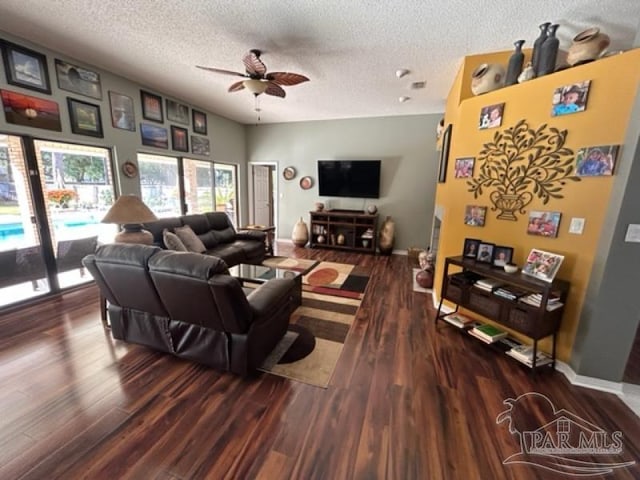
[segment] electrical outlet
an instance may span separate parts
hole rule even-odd
[[[584,229],[585,219],[583,218],[572,218],[571,221],[569,229],[569,233],[574,234],[582,234]]]

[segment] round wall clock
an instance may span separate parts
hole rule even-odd
[[[312,177],[308,176],[306,176],[301,178],[300,183],[300,187],[305,190],[306,190],[310,189],[313,185],[313,181]]]
[[[296,175],[296,171],[294,167],[290,166],[286,167],[283,171],[283,176],[286,180],[290,180],[294,179]]]
[[[129,178],[134,178],[138,174],[138,170],[137,165],[130,161],[126,161],[128,162],[123,163],[121,169],[122,167],[122,173]]]

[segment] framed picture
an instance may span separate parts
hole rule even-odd
[[[168,120],[185,125],[189,125],[189,106],[167,99],[166,101],[167,117]]]
[[[72,133],[102,138],[103,136],[103,130],[99,106],[68,97],[67,98]]]
[[[452,126],[453,125],[449,124],[444,131],[442,137],[442,146],[440,154],[438,182],[443,184],[446,180],[446,174],[451,138]]]
[[[57,79],[59,88],[65,90],[78,94],[98,99],[102,99],[102,93],[100,75],[94,71],[55,59],[55,66]]]
[[[477,256],[478,252],[478,248],[482,240],[470,238],[466,238],[464,242],[463,255],[466,258],[475,260]]]
[[[144,119],[149,120],[160,123],[163,123],[164,120],[162,103],[162,99],[160,96],[141,90],[142,115]]]
[[[148,146],[157,148],[168,149],[168,134],[167,129],[158,126],[142,123],[140,124],[142,144]]]
[[[476,259],[479,262],[491,264],[493,262],[493,258],[495,246],[496,245],[492,243],[480,242],[478,249],[478,253]]]
[[[586,176],[612,176],[619,148],[619,145],[607,145],[605,146],[599,146],[580,148],[576,156],[576,170],[577,176],[585,177]]]
[[[564,256],[551,253],[536,249],[532,249],[527,258],[526,263],[522,269],[523,273],[548,282],[552,282],[563,261]]]
[[[481,227],[485,225],[485,221],[487,209],[488,208],[484,206],[470,205],[465,206],[465,211],[464,224],[471,226],[479,226]]]
[[[172,149],[178,151],[185,152],[189,152],[188,141],[188,129],[174,126],[171,126]]]
[[[1,42],[5,71],[8,83],[14,85],[24,88],[48,94],[51,94],[51,90],[46,56],[37,52],[4,40]]]
[[[131,97],[111,91],[109,91],[109,95],[111,115],[111,121],[114,128],[132,131],[136,131],[135,123],[135,119],[133,101]]]
[[[504,246],[495,246],[494,251],[493,266],[500,267],[504,267],[504,265],[512,262],[513,254],[514,249],[512,247]]]
[[[479,129],[484,129],[495,128],[501,126],[504,108],[505,103],[501,103],[484,107],[481,109],[479,123]]]
[[[56,131],[62,131],[61,122],[58,103],[19,93],[6,90],[0,90],[5,117],[7,123],[51,130]]]
[[[587,100],[590,84],[590,80],[582,82],[555,88],[552,101],[553,105],[551,115],[554,116],[558,116],[580,112],[584,111],[586,108]]]
[[[193,132],[203,135],[207,135],[207,117],[205,113],[192,109]]]
[[[192,153],[200,155],[210,155],[210,142],[208,138],[192,135],[191,138],[191,149]]]
[[[455,161],[455,178],[469,178],[473,176],[473,172],[475,160],[475,157],[465,157],[463,158],[457,158]]]
[[[527,228],[527,233],[531,235],[535,235],[554,238],[558,236],[558,229],[561,217],[561,212],[541,211],[531,211],[529,215],[529,220]]]

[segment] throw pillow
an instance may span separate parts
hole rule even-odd
[[[203,253],[206,251],[206,247],[192,229],[188,226],[178,227],[174,229],[175,234],[177,235],[189,252]]]
[[[176,234],[171,232],[165,228],[163,231],[163,239],[165,246],[170,250],[187,252],[188,250],[184,244]]]

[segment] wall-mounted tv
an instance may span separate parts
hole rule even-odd
[[[319,196],[334,197],[379,198],[380,174],[381,164],[381,160],[318,160],[318,176]]]

